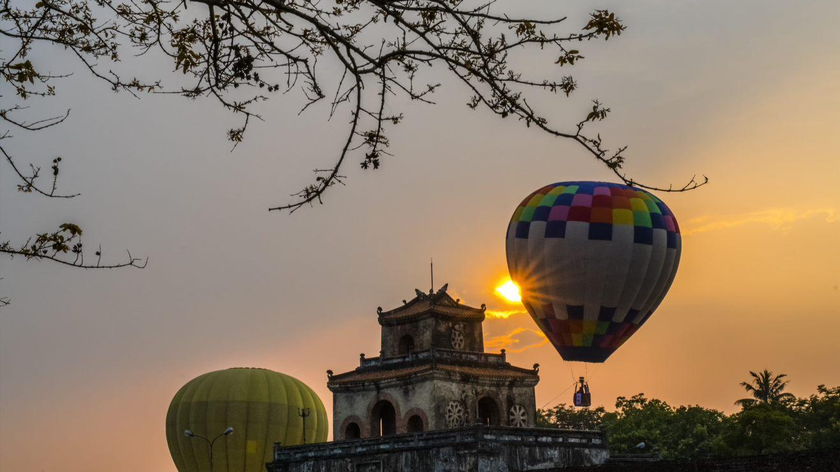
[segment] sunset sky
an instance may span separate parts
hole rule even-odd
[[[390,133],[393,154],[378,171],[363,172],[351,161],[346,186],[333,189],[322,205],[289,215],[268,211],[311,180],[311,169],[331,163],[345,131],[343,116],[328,123],[326,105],[296,117],[301,98],[294,94],[268,102],[245,142],[232,153],[224,132],[237,123],[213,101],[112,94],[60,50],[34,55],[55,71],[77,73],[59,84],[58,97],[39,105],[47,114],[72,108],[71,120],[36,136],[15,138],[8,150],[45,166],[56,154],[65,158],[60,188],[83,196],[60,202],[18,193],[8,165],[0,163],[0,239],[17,241],[70,220],[84,227],[86,246],[103,245],[105,259],[122,259],[125,249],[150,258],[146,270],[82,271],[18,259],[0,258],[0,293],[13,303],[0,310],[0,469],[4,472],[175,472],[164,437],[164,419],[170,399],[183,384],[203,372],[237,366],[263,367],[292,375],[311,386],[332,412],[325,370],[341,372],[357,367],[360,353],[379,354],[376,308],[392,309],[429,286],[429,258],[434,257],[436,286],[448,282],[451,295],[474,307],[486,303],[490,312],[484,327],[488,352],[507,348],[509,361],[520,366],[541,365],[537,406],[571,401],[572,374],[521,307],[494,292],[507,279],[504,239],[508,219],[524,196],[548,183],[569,180],[614,180],[614,176],[576,145],[465,106],[469,94],[442,74],[435,106],[393,103],[407,118]],[[711,178],[708,186],[683,194],[658,194],[674,212],[683,232],[683,259],[670,293],[649,322],[602,366],[571,366],[590,375],[594,403],[613,408],[616,397],[644,393],[675,405],[698,404],[732,413],[749,370],[766,369],[790,375],[789,390],[800,397],[814,393],[818,384],[840,385],[840,27],[837,0],[639,1],[507,1],[529,15],[569,15],[568,31],[577,31],[594,7],[614,10],[629,27],[621,37],[580,47],[586,58],[571,70],[581,87],[569,98],[545,95],[540,105],[557,125],[579,121],[596,97],[613,110],[598,130],[610,146],[628,145],[626,171],[649,184],[682,183],[695,174]],[[536,55],[524,68],[545,75],[558,73],[550,58]],[[169,76],[170,63],[150,59],[148,70]]]

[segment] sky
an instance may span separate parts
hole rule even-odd
[[[582,369],[590,376],[594,402],[612,408],[617,397],[644,393],[676,405],[698,404],[732,413],[750,369],[789,374],[791,393],[811,395],[819,384],[840,385],[840,157],[840,10],[834,1],[701,1],[507,2],[513,12],[569,16],[570,25],[584,25],[590,8],[611,8],[629,25],[621,37],[581,48],[586,58],[573,69],[581,88],[569,99],[547,95],[541,104],[558,123],[574,122],[597,97],[613,110],[598,130],[611,146],[628,145],[626,170],[636,179],[655,184],[683,182],[695,174],[710,176],[711,184],[689,193],[661,195],[676,216],[683,231],[683,258],[671,291],[649,322],[603,365],[584,368],[563,362],[519,305],[506,302],[493,291],[507,277],[504,247],[506,225],[519,201],[536,188],[563,180],[615,180],[612,175],[575,145],[465,106],[467,91],[442,76],[436,106],[395,103],[407,118],[390,132],[393,156],[375,173],[347,167],[347,185],[327,194],[324,204],[289,215],[268,211],[311,180],[313,168],[331,162],[342,136],[344,121],[326,122],[327,108],[313,109],[298,118],[297,97],[268,102],[245,142],[232,153],[223,133],[236,122],[212,101],[111,94],[58,50],[36,53],[57,70],[78,72],[60,84],[57,97],[40,105],[45,112],[73,109],[70,121],[34,137],[15,138],[8,149],[46,166],[56,154],[65,158],[60,188],[83,195],[61,202],[18,193],[8,165],[0,166],[0,232],[13,242],[70,220],[84,227],[86,246],[102,245],[106,258],[121,259],[124,249],[150,258],[144,270],[83,271],[17,259],[0,259],[0,291],[13,302],[0,310],[0,469],[4,472],[73,472],[109,470],[174,472],[164,437],[165,408],[181,385],[204,372],[238,366],[264,367],[291,375],[310,385],[332,411],[325,370],[341,372],[357,367],[359,352],[374,355],[380,350],[376,308],[390,309],[429,286],[429,258],[434,257],[436,286],[448,281],[452,295],[505,316],[489,316],[484,326],[488,352],[506,348],[514,365],[541,364],[537,406],[569,402],[572,373]],[[551,63],[525,57],[526,70],[556,74]],[[146,70],[167,75],[172,65],[152,61]]]

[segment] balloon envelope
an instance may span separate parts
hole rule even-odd
[[[512,280],[520,287],[523,305],[563,358],[568,361],[603,362],[644,324],[661,302],[674,280],[681,254],[681,237],[676,219],[664,202],[646,191],[620,184],[596,182],[562,182],[549,185],[532,193],[517,208],[508,227],[506,245],[508,267]]]
[[[166,436],[171,455],[179,472],[210,472],[208,443],[197,437],[188,437],[183,432],[187,430],[211,440],[231,426],[234,430],[232,434],[220,437],[213,447],[213,472],[264,472],[266,463],[273,460],[273,443],[279,441],[285,446],[301,444],[303,440],[303,420],[299,414],[299,409],[310,408],[310,416],[306,418],[306,443],[324,442],[327,438],[328,426],[326,413],[323,403],[309,387],[292,377],[265,369],[245,368],[234,368],[205,374],[190,381],[179,390],[171,402],[166,419]]]

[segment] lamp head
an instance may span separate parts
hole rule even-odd
[[[235,430],[231,427],[229,427],[224,431],[224,435],[229,435],[233,433],[234,431]]]
[[[184,434],[188,437],[193,437],[196,435],[190,430],[188,429],[184,431]]]

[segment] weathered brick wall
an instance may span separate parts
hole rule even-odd
[[[459,349],[463,351],[480,352],[484,352],[482,323],[479,321],[470,322],[466,321],[457,321],[442,319],[438,319],[435,323],[435,328],[432,342],[437,348],[452,349],[456,349],[452,344],[452,335],[455,330],[460,330],[464,337],[465,344]]]
[[[428,418],[429,413],[424,410],[432,403],[433,395],[433,382],[416,382],[418,383],[380,389],[381,390],[368,389],[351,392],[342,392],[333,394],[334,440],[342,440],[348,418],[352,417],[352,421],[361,420],[360,427],[363,439],[370,436],[372,419],[371,414],[373,407],[379,400],[387,400],[393,405],[396,411],[397,429],[399,433],[406,431],[406,422],[411,414],[417,414],[418,409],[424,412],[420,415]],[[431,429],[432,425],[425,423],[425,429]]]
[[[510,409],[515,403],[524,407],[528,415],[528,420],[526,427],[534,427],[536,409],[534,388],[510,383],[506,385],[499,385],[499,383],[485,383],[471,379],[461,382],[446,380],[437,380],[435,384],[433,414],[431,423],[434,429],[444,429],[449,427],[446,423],[446,409],[450,401],[463,400],[468,412],[468,424],[474,424],[478,416],[477,405],[479,400],[484,397],[489,397],[495,402],[499,409],[501,426],[511,426],[508,422]]]
[[[362,439],[371,436],[372,419],[371,415],[373,407],[379,400],[388,400],[396,409],[397,433],[407,432],[406,423],[409,417],[416,413],[424,419],[424,430],[446,429],[451,427],[447,423],[446,410],[451,402],[461,402],[466,409],[465,425],[475,424],[478,417],[478,401],[485,397],[491,398],[497,407],[501,426],[509,426],[510,409],[515,405],[521,405],[527,413],[526,427],[534,427],[536,406],[533,387],[512,383],[505,385],[498,382],[485,382],[468,379],[462,381],[429,377],[423,380],[384,387],[375,387],[371,386],[353,391],[336,392],[333,396],[333,440],[345,440],[344,431],[350,421],[357,423],[360,427]]]
[[[405,335],[409,335],[413,338],[415,351],[428,350],[434,342],[433,337],[435,322],[435,318],[428,318],[412,323],[388,326],[383,326],[381,330],[381,348],[382,354],[386,357],[391,357],[403,355],[399,351],[399,341]]]

